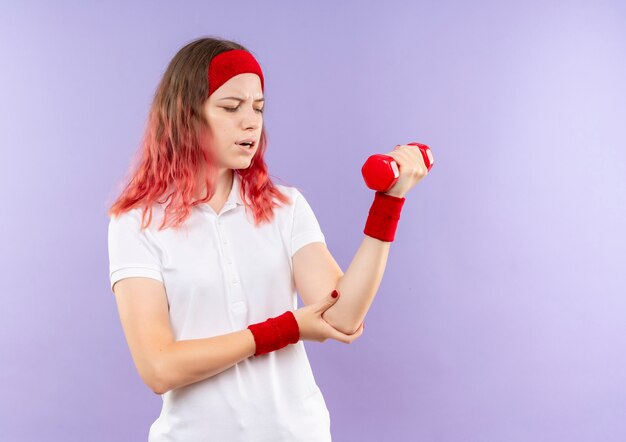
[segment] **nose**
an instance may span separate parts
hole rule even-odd
[[[243,115],[242,119],[244,126],[256,128],[260,127],[262,120],[262,115],[252,106],[246,106]]]

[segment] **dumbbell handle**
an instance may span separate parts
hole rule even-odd
[[[397,181],[399,177],[399,168],[393,157],[383,154],[374,154],[369,157],[363,165],[361,171],[367,187],[373,190],[384,192],[388,191]],[[413,142],[407,144],[418,146],[429,172],[433,165],[428,157],[427,152],[430,148],[426,145],[421,143]]]

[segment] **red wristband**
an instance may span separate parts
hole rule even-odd
[[[366,235],[385,241],[391,242],[395,239],[395,234],[403,205],[405,201],[405,198],[396,197],[379,191],[377,191],[369,213],[364,230]]]
[[[256,356],[280,349],[290,344],[297,343],[300,339],[299,326],[292,311],[287,311],[281,315],[256,324],[252,324],[247,327],[253,334],[256,344],[256,350],[254,356]]]

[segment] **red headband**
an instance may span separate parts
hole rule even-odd
[[[212,58],[208,71],[208,75],[209,91],[207,97],[211,95],[216,90],[224,83],[234,76],[243,73],[254,73],[258,75],[261,81],[262,90],[264,91],[264,80],[260,65],[258,63],[251,53],[245,50],[236,49],[223,52]]]

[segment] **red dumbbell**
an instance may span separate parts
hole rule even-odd
[[[397,181],[399,177],[399,169],[397,163],[391,156],[383,154],[374,154],[369,157],[363,165],[361,171],[367,187],[373,190],[384,192],[388,191]],[[429,172],[433,165],[427,154],[427,150],[431,150],[428,146],[421,143],[413,142],[407,144],[418,146],[423,157],[426,166]]]

